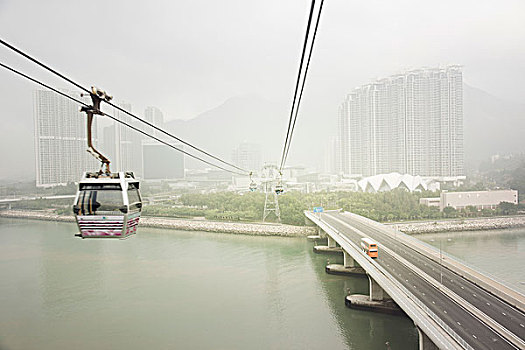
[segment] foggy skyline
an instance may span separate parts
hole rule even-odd
[[[46,63],[85,86],[96,85],[114,95],[116,101],[130,101],[135,111],[143,111],[147,105],[162,109],[166,120],[192,118],[221,104],[229,98],[241,95],[257,95],[282,107],[278,116],[285,124],[289,113],[310,0],[278,1],[168,1],[148,3],[123,1],[82,3],[66,1],[41,2],[0,0],[0,30],[2,38]],[[525,4],[520,1],[450,1],[432,2],[404,1],[400,2],[374,1],[363,3],[326,0],[289,160],[294,161],[300,151],[293,146],[312,136],[303,132],[323,121],[323,135],[333,136],[339,103],[353,88],[382,77],[413,68],[459,64],[464,66],[464,82],[501,98],[521,103],[525,88],[519,78],[525,75]],[[33,132],[32,92],[36,86],[4,70],[0,70],[0,89],[3,105],[1,119],[4,123],[1,145],[5,148]],[[1,46],[0,61],[23,71],[59,88],[72,88]],[[33,145],[19,144],[17,155],[4,154],[3,163],[16,163],[17,158],[33,157]],[[281,136],[281,148],[286,129],[277,128]],[[21,164],[24,173],[31,170]],[[8,175],[5,169],[0,177]]]

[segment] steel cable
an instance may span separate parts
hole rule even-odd
[[[322,10],[323,6],[324,0],[321,1],[315,27],[314,32],[312,39],[308,58],[301,89],[299,97],[295,111],[295,114],[291,130],[287,148],[285,153],[283,162],[281,163],[283,168],[287,160],[289,150],[291,145],[292,139],[293,134],[295,126],[304,89],[310,63],[314,45],[315,40],[319,24]]]
[[[312,0],[306,31],[303,46],[299,68],[295,88],[294,96],[290,114],[286,136],[281,159],[281,163],[279,169],[280,174],[284,165],[284,160],[289,138],[293,116],[295,108],[295,104],[296,100],[303,68],[304,58],[307,46],[312,17],[314,12],[315,0]]]

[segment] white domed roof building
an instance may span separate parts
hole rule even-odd
[[[407,174],[391,173],[387,174],[380,174],[364,178],[358,181],[358,190],[364,192],[373,192],[371,193],[390,191],[397,188],[401,188],[411,192],[415,191],[432,190],[439,189],[439,183],[437,183],[431,179],[424,179],[420,176],[415,176]]]

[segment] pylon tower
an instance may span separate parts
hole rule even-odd
[[[269,215],[273,212],[275,215],[279,223],[281,222],[280,212],[278,200],[278,195],[275,190],[277,182],[278,170],[277,166],[273,165],[265,165],[262,172],[264,191],[265,189],[265,201],[263,217],[263,222],[265,222]]]

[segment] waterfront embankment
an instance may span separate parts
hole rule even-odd
[[[525,216],[510,216],[508,217],[492,217],[463,219],[417,222],[408,222],[388,223],[387,225],[392,227],[407,234],[434,233],[445,232],[468,231],[474,231],[495,230],[515,228],[525,227]]]
[[[286,225],[282,224],[262,223],[220,222],[216,221],[184,219],[160,217],[141,217],[140,226],[147,227],[187,231],[199,231],[249,235],[268,236],[300,237],[315,234],[316,230],[312,227]],[[12,210],[4,210],[0,212],[0,217],[63,222],[75,222],[74,216],[64,215],[59,215],[44,211]]]
[[[197,219],[188,219],[161,217],[143,217],[141,219],[141,226],[157,228],[190,231],[198,231],[267,236],[302,237],[318,233],[313,227],[266,223],[226,222]],[[385,224],[408,234],[434,233],[445,232],[470,231],[495,230],[525,227],[525,215],[524,216],[494,217],[424,221],[399,222]],[[0,217],[65,222],[75,222],[74,217],[69,215],[59,215],[46,211],[16,210],[0,210]]]

